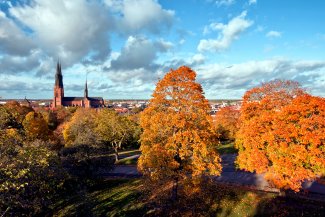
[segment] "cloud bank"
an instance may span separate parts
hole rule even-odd
[[[230,47],[233,42],[234,41],[239,38],[239,35],[252,25],[253,25],[253,21],[246,19],[247,11],[243,11],[239,16],[235,17],[228,22],[228,24],[218,23],[212,23],[207,27],[206,27],[204,32],[206,33],[209,31],[220,31],[219,35],[217,39],[204,39],[200,40],[197,50],[200,52],[208,51],[219,52],[226,49]]]

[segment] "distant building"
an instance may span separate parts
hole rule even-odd
[[[86,80],[84,93],[84,97],[65,97],[64,94],[63,77],[61,69],[61,65],[58,61],[55,77],[54,94],[54,98],[52,103],[52,107],[54,108],[60,106],[75,106],[80,107],[91,108],[104,107],[104,101],[102,97],[88,97],[88,93],[87,80]]]

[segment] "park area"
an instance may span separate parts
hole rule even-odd
[[[80,192],[76,192],[55,202],[51,207],[51,215],[56,216],[163,216],[167,215],[178,216],[246,216],[324,216],[325,212],[325,195],[311,194],[307,192],[300,194],[289,192],[285,195],[281,195],[279,191],[274,190],[257,188],[253,182],[249,183],[239,183],[219,182],[217,180],[213,183],[209,182],[205,187],[204,192],[200,192],[196,195],[192,195],[192,198],[180,198],[177,202],[169,200],[161,201],[159,199],[145,195],[145,182],[138,173],[135,172],[137,160],[140,154],[138,150],[128,150],[120,154],[121,158],[114,169],[101,178],[93,180],[85,190]],[[236,154],[236,150],[233,147],[233,142],[222,144],[218,149],[221,154]],[[155,192],[161,194],[169,194],[170,189],[166,188],[164,192]],[[123,168],[119,172],[119,168]]]
[[[219,109],[215,116],[211,116],[211,105],[205,97],[201,85],[195,81],[196,73],[188,67],[183,66],[176,70],[171,70],[158,83],[149,104],[144,110],[134,114],[120,114],[109,108],[94,109],[73,107],[36,110],[13,101],[0,106],[0,216],[194,216],[325,216],[325,151],[324,147],[325,123],[325,102],[323,98],[310,95],[294,81],[275,80],[249,90],[245,93],[241,107],[225,106]]]

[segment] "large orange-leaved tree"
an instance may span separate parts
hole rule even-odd
[[[203,175],[219,175],[221,170],[220,158],[216,150],[216,137],[213,131],[211,119],[209,114],[210,108],[208,101],[205,98],[201,85],[195,81],[196,77],[196,73],[188,67],[183,66],[175,70],[171,70],[158,82],[149,106],[141,113],[140,124],[143,129],[143,133],[141,136],[141,148],[142,154],[138,162],[138,169],[149,179],[154,180],[165,181],[165,183],[173,183],[172,194],[173,199],[177,199],[177,191],[179,184],[188,181],[198,180]]]
[[[292,189],[297,191],[301,188],[301,184],[304,180],[314,178],[324,172],[324,161],[319,160],[324,157],[324,135],[322,138],[322,132],[324,132],[324,99],[311,96],[304,91],[296,81],[274,80],[252,89],[246,92],[243,98],[243,103],[240,116],[241,126],[237,135],[236,144],[239,151],[237,162],[240,168],[253,172],[264,173],[266,178],[272,182],[277,187],[283,189]]]
[[[279,188],[290,188],[297,191],[301,188],[301,185],[304,180],[313,180],[318,177],[325,174],[325,99],[320,97],[311,96],[306,94],[296,98],[288,105],[275,114],[272,125],[272,129],[266,139],[268,144],[267,151],[267,156],[269,160],[269,167],[265,175],[266,179],[270,180]]]

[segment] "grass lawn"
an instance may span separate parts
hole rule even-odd
[[[76,195],[68,197],[57,202],[52,208],[54,212],[53,216],[122,216],[143,216],[146,212],[145,205],[138,200],[140,196],[139,189],[141,186],[141,180],[135,179],[130,180],[126,179],[112,179],[99,182],[96,186],[92,187],[88,191],[80,192]]]
[[[118,165],[137,165],[138,159],[139,158],[126,158],[122,159],[115,163]]]
[[[133,150],[119,151],[119,155],[122,159],[123,158],[139,154],[141,154],[141,151],[137,149],[135,149]]]
[[[231,154],[238,153],[238,151],[239,150],[235,149],[234,144],[234,142],[225,141],[227,142],[222,142],[221,145],[218,146],[217,149],[220,155],[221,154]]]
[[[174,205],[170,204],[164,207],[170,207],[177,210],[171,211],[178,216],[191,216],[188,211],[195,207],[208,207],[206,211],[202,211],[203,216],[225,216],[229,217],[256,216],[325,216],[325,204],[320,202],[315,202],[306,200],[281,197],[276,194],[252,191],[233,187],[221,186],[208,192],[207,200],[213,199],[209,202],[196,202],[193,204],[186,204],[182,201]],[[109,179],[99,182],[98,184],[87,191],[80,192],[76,195],[72,195],[57,202],[52,208],[54,211],[53,216],[161,216],[165,216],[166,212],[161,212],[156,213],[156,207],[149,203],[145,203],[141,198],[142,179]],[[182,206],[187,207],[183,210]],[[170,214],[170,210],[166,211]]]

